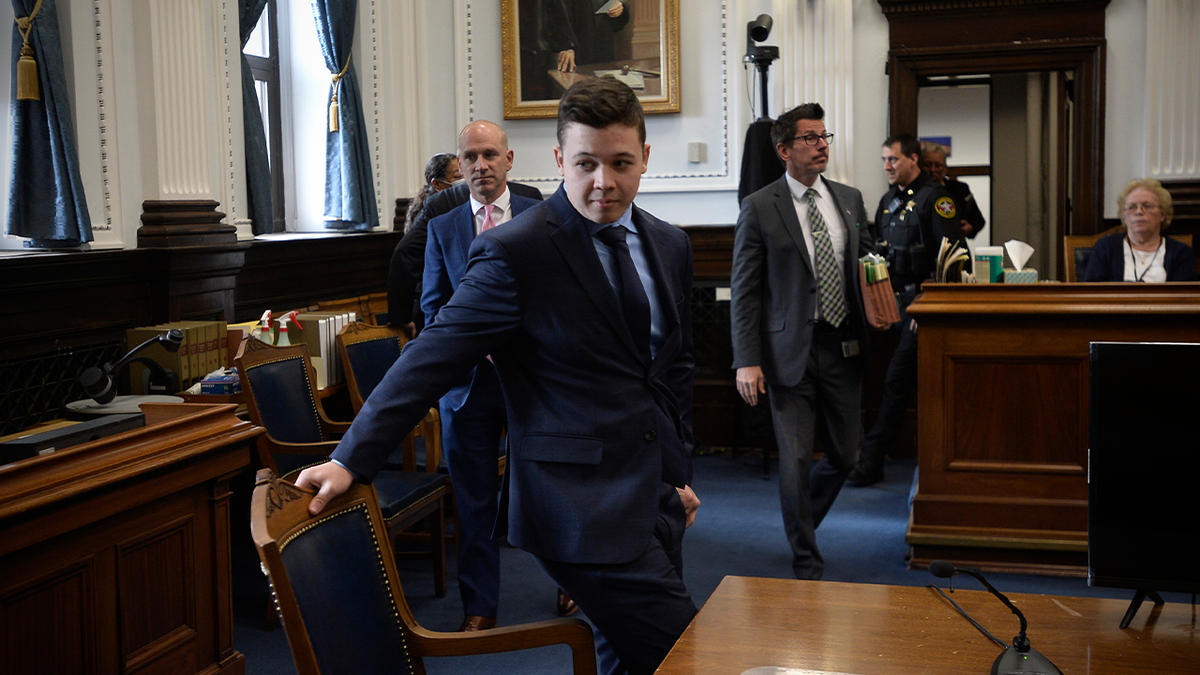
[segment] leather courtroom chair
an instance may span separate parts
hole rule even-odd
[[[353,412],[356,416],[368,397],[397,359],[407,339],[401,328],[388,326],[375,326],[360,322],[351,322],[345,326],[336,338],[339,354],[346,377]],[[438,471],[441,466],[442,451],[440,429],[440,417],[436,408],[431,408],[427,415],[403,442],[402,454],[393,454],[385,468],[409,471]],[[421,452],[416,452],[414,440],[421,439]]]
[[[307,346],[303,344],[281,347],[272,346],[254,338],[247,338],[240,347],[235,362],[240,374],[249,414],[252,422],[266,429],[266,433],[258,437],[257,444],[261,465],[272,470],[276,475],[293,476],[305,467],[326,461],[338,444],[333,435],[345,432],[350,424],[330,420],[323,411],[315,386],[315,373],[309,361]],[[442,598],[446,592],[446,567],[444,539],[444,509],[446,477],[435,473],[383,470],[376,478],[374,483],[383,517],[387,525],[388,541],[393,543],[402,532],[425,520],[429,520],[429,530],[432,534],[430,555],[433,562],[435,594]]]
[[[1086,270],[1091,254],[1096,242],[1103,237],[1118,233],[1124,232],[1124,225],[1119,225],[1093,235],[1064,235],[1063,255],[1066,274],[1066,281],[1072,283],[1077,282],[1082,272]],[[1176,235],[1170,234],[1166,235],[1188,246],[1192,246],[1192,237],[1190,233]]]
[[[397,673],[425,674],[424,657],[488,654],[561,644],[571,647],[574,673],[578,675],[596,675],[593,635],[587,624],[577,619],[561,619],[468,633],[438,633],[421,627],[415,620],[405,599],[391,552],[378,544],[383,534],[382,517],[371,485],[354,484],[348,492],[331,501],[317,517],[310,516],[306,509],[313,495],[275,477],[267,468],[258,472],[251,508],[251,533],[266,571],[299,675]]]
[[[353,412],[357,415],[368,398],[398,358],[408,339],[401,328],[389,326],[373,326],[358,321],[346,325],[336,338],[340,357],[346,377]],[[384,468],[446,474],[446,469],[441,463],[442,453],[440,419],[437,408],[431,408],[426,416],[403,442],[399,466],[395,453]],[[453,488],[447,477],[448,503],[453,504]],[[454,532],[458,531],[457,513],[451,508],[451,517],[455,525]],[[419,438],[422,446],[418,453],[415,441]]]
[[[349,386],[352,406],[356,414],[372,391],[382,380],[387,371],[396,360],[407,339],[400,328],[389,326],[373,326],[361,323],[350,323],[337,336],[338,348]],[[438,414],[435,408],[429,414],[415,432],[418,437],[424,434],[427,454],[440,459],[442,452],[440,430],[440,423],[436,423]],[[505,467],[505,454],[498,448],[498,475],[503,475]],[[423,463],[427,468],[431,464],[444,471],[446,469],[431,460]],[[431,442],[436,455],[432,455],[430,446]]]

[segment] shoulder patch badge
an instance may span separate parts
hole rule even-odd
[[[935,209],[945,218],[949,219],[955,217],[956,213],[956,207],[954,201],[949,197],[940,197],[935,203]]]

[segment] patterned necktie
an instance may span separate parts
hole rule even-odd
[[[495,204],[488,204],[483,207],[485,214],[484,219],[482,222],[480,230],[481,232],[486,231],[496,226],[496,224],[493,219],[493,213],[496,209]]]
[[[624,226],[614,225],[600,230],[597,235],[604,244],[612,251],[617,267],[619,282],[618,297],[621,302],[624,316],[639,352],[646,363],[650,363],[650,343],[651,321],[649,301],[633,260],[626,239],[628,232]]]
[[[811,222],[815,253],[817,273],[819,309],[824,319],[835,327],[840,326],[847,316],[847,308],[837,270],[837,262],[829,232],[815,201],[816,191],[810,188],[805,194],[808,202],[808,216]]]

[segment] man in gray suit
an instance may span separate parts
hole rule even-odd
[[[738,392],[749,405],[756,406],[761,394],[768,394],[779,452],[780,496],[786,533],[793,552],[793,571],[799,579],[820,579],[825,565],[815,540],[815,530],[830,508],[856,461],[862,433],[860,393],[867,343],[866,325],[858,278],[858,258],[875,250],[860,190],[824,179],[832,134],[826,133],[821,105],[807,102],[781,115],[772,127],[772,140],[787,169],[784,177],[743,200],[735,234],[731,309],[732,339]],[[824,457],[813,465],[814,434],[819,433]]]

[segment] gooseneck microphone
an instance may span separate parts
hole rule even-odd
[[[958,567],[946,561],[938,560],[931,563],[929,567],[930,573],[937,577],[948,579],[960,573],[975,578],[1018,617],[1020,623],[1019,634],[1013,638],[1012,645],[1006,647],[993,664],[991,675],[1029,674],[1062,675],[1061,671],[1044,656],[1032,648],[1026,634],[1027,628],[1027,620],[1020,610],[1003,594],[990,584],[977,569]]]
[[[139,352],[153,344],[160,343],[168,352],[178,352],[185,336],[181,329],[170,329],[165,333],[152,337],[134,348],[117,361],[86,369],[80,376],[78,380],[88,397],[92,398],[97,404],[103,405],[112,401],[116,396],[117,389],[113,377],[125,366],[134,361],[142,363],[161,378],[169,381],[169,372],[156,362],[150,359],[136,356]],[[171,394],[175,392],[169,385],[163,393]]]

